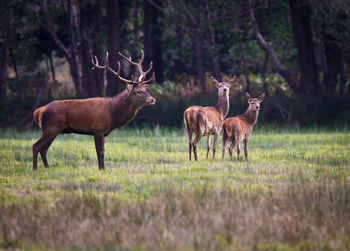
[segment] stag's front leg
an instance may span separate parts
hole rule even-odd
[[[219,136],[219,132],[215,132],[214,136],[213,149],[213,159],[215,159],[215,155],[217,144],[217,143]]]
[[[94,133],[95,146],[97,154],[98,160],[98,165],[100,170],[103,169],[105,169],[104,164],[104,147],[105,139],[104,135],[100,133],[96,133],[95,135]]]
[[[211,135],[208,135],[207,138],[207,152],[206,159],[208,159],[209,151],[210,151],[210,147]]]

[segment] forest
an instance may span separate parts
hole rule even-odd
[[[27,129],[33,126],[32,114],[35,108],[56,99],[114,96],[124,89],[124,84],[109,73],[93,68],[91,61],[94,56],[103,61],[107,50],[110,55],[110,64],[114,69],[120,59],[118,51],[135,59],[140,57],[142,48],[145,54],[145,66],[152,60],[156,79],[150,91],[157,99],[157,105],[142,110],[132,124],[140,125],[145,124],[172,126],[182,126],[182,112],[192,104],[211,105],[216,101],[216,91],[209,79],[211,75],[220,80],[226,80],[234,75],[240,76],[240,81],[231,88],[230,116],[244,111],[245,104],[244,97],[245,91],[255,95],[265,92],[267,97],[260,117],[261,123],[276,125],[285,124],[296,124],[302,126],[322,125],[326,126],[347,125],[350,120],[349,55],[350,25],[350,1],[336,0],[332,1],[320,0],[251,0],[247,1],[207,0],[136,0],[132,1],[114,0],[69,0],[65,1],[51,0],[3,0],[0,5],[1,16],[0,47],[0,127],[15,127]],[[130,66],[122,72],[127,78],[133,71]]]

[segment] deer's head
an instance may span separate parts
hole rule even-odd
[[[264,100],[265,96],[265,93],[263,93],[257,98],[251,98],[251,97],[247,91],[246,95],[245,95],[249,105],[248,110],[253,111],[259,111],[260,109],[260,103]]]
[[[212,76],[211,75],[211,80],[216,87],[217,87],[218,91],[218,95],[221,96],[229,96],[229,89],[233,83],[237,78],[238,77],[234,76],[227,82],[220,82],[217,80]]]
[[[95,67],[102,69],[106,69],[119,78],[123,82],[127,85],[127,89],[128,97],[130,98],[131,102],[135,107],[140,108],[147,105],[153,105],[156,103],[156,99],[151,96],[147,91],[147,88],[150,87],[150,83],[155,80],[155,75],[153,71],[152,77],[146,80],[146,76],[152,69],[154,63],[151,62],[147,70],[143,71],[142,67],[142,63],[144,59],[144,53],[141,49],[142,54],[141,58],[139,62],[133,62],[129,56],[129,58],[120,53],[118,54],[123,58],[132,65],[136,66],[138,71],[138,77],[131,76],[131,80],[125,78],[121,76],[120,71],[120,61],[118,61],[118,70],[114,71],[109,65],[109,55],[106,51],[106,65],[100,65],[96,57],[92,62]]]

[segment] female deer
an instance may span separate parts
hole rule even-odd
[[[247,109],[244,114],[229,118],[225,119],[223,123],[223,147],[222,160],[224,160],[226,148],[227,141],[230,140],[232,141],[229,152],[232,159],[232,154],[233,150],[237,145],[237,154],[239,158],[240,152],[240,142],[244,139],[244,147],[245,159],[248,160],[248,146],[249,138],[253,131],[253,128],[257,121],[260,108],[260,103],[265,99],[265,93],[263,93],[257,98],[251,98],[249,94],[250,93],[246,93],[246,97],[249,105]]]
[[[186,109],[183,116],[185,126],[188,134],[189,148],[189,159],[191,162],[191,150],[193,147],[194,156],[196,161],[198,160],[197,153],[197,145],[200,140],[202,136],[207,136],[207,159],[209,154],[210,148],[210,136],[214,134],[213,151],[213,158],[215,158],[215,154],[217,142],[217,140],[221,131],[223,119],[227,116],[229,109],[229,89],[232,83],[236,80],[237,76],[235,76],[227,82],[219,82],[213,76],[211,79],[218,89],[218,103],[213,107],[192,106]],[[193,131],[196,135],[195,139],[192,143],[192,137]]]

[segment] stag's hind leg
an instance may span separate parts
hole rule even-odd
[[[240,153],[241,151],[240,146],[240,142],[238,142],[237,147],[237,159],[239,159]]]
[[[43,162],[45,167],[47,168],[49,167],[48,162],[46,157],[47,153],[48,150],[56,136],[54,137],[43,146],[40,151],[39,151]]]
[[[32,148],[33,154],[33,170],[36,170],[37,168],[37,156],[40,151],[45,167],[47,167],[46,153],[44,149],[46,149],[45,148],[47,145],[46,152],[48,147],[49,147],[56,135],[52,135],[44,133],[43,133],[40,139],[35,143],[34,143]],[[43,154],[41,152],[43,149],[45,153],[46,154]],[[44,155],[44,159],[43,156],[43,155]]]

